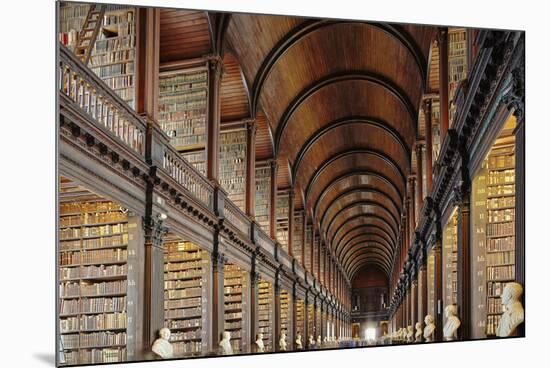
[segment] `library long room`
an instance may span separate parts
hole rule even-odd
[[[57,363],[64,366],[103,363],[471,340],[524,337],[525,273],[525,203],[524,32],[512,31],[325,19],[69,2],[58,2],[58,47],[57,70],[58,116]]]

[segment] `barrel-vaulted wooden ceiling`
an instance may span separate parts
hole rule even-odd
[[[223,35],[225,73],[222,79],[222,122],[247,117],[257,117],[259,130],[256,151],[258,161],[275,157],[279,164],[278,188],[294,187],[296,195],[296,207],[305,209],[336,256],[350,279],[361,269],[369,265],[379,266],[389,277],[397,242],[402,206],[406,193],[406,178],[412,173],[414,144],[419,134],[419,108],[423,93],[432,91],[435,83],[429,60],[434,58],[430,47],[436,31],[435,27],[352,21],[311,19],[297,17],[242,14],[225,16]],[[166,9],[161,17],[161,62],[172,60],[178,53],[172,40],[185,39],[177,30],[191,32],[191,51],[205,52],[204,35],[206,25],[215,33],[214,21],[219,14],[203,14],[203,19],[195,12]],[[179,13],[189,27],[178,27],[173,24]],[[162,40],[172,47],[164,52]],[[183,45],[179,52],[185,55]]]

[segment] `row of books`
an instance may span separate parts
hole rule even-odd
[[[167,250],[164,256],[165,262],[184,262],[185,265],[195,265],[195,267],[200,267],[201,263],[200,261],[202,258],[202,251],[187,252],[175,250]],[[169,264],[171,266],[175,266],[179,265],[178,263],[174,264],[175,263]],[[171,270],[171,268],[169,267],[166,269]],[[193,261],[191,262],[186,262],[187,261]]]
[[[183,88],[180,85],[187,85],[196,83],[201,82],[206,82],[208,76],[206,71],[198,71],[196,72],[184,72],[173,74],[166,74],[161,76],[159,84],[160,90],[162,92],[169,92]]]
[[[206,124],[206,105],[200,105],[200,107],[184,110],[178,109],[182,106],[174,105],[161,105],[159,108],[159,117],[163,122],[162,126],[165,131],[169,129],[169,127],[177,127],[181,126],[184,128],[191,122],[196,129],[206,129],[201,125]],[[167,129],[164,125],[165,122],[169,124]]]
[[[200,354],[202,350],[202,341],[190,341],[188,342],[176,342],[172,344],[174,356],[178,357],[179,356],[184,356],[189,355]]]
[[[201,281],[195,281],[195,285],[188,287],[190,288],[172,290],[172,289],[165,290],[164,295],[165,300],[170,299],[186,298],[195,297],[200,297],[202,293],[202,289],[200,283],[197,283]]]
[[[195,298],[181,299],[165,300],[164,303],[164,308],[167,309],[176,309],[187,308],[196,307],[201,305],[201,297],[197,297]]]
[[[505,310],[504,306],[501,301],[500,298],[489,298],[488,300],[487,309],[487,313],[490,314],[500,314],[504,312]]]
[[[515,236],[511,236],[498,238],[493,238],[487,239],[487,251],[489,252],[514,250],[515,248]]]
[[[86,333],[80,335],[80,347],[83,348],[97,346],[124,345],[126,345],[127,339],[126,332],[117,332],[119,333],[111,332],[105,332],[104,331],[100,332]]]
[[[171,329],[181,329],[186,328],[201,327],[201,319],[199,318],[194,318],[196,319],[175,320],[167,320],[165,323],[166,327],[170,328]]]
[[[504,222],[502,223],[488,223],[487,226],[487,236],[514,236],[515,226],[514,222]]]
[[[96,54],[90,58],[90,63],[92,66],[96,66],[104,64],[108,64],[120,62],[126,62],[135,60],[135,49],[125,49],[127,50],[122,50],[106,52],[101,54]]]
[[[177,133],[174,131],[167,132],[167,134],[170,138],[170,143],[174,146],[179,148],[179,147],[198,144],[204,144],[206,139],[205,129],[200,131],[197,131],[189,135],[176,136]]]
[[[515,265],[507,265],[505,266],[487,266],[487,280],[513,280],[515,277]]]
[[[185,159],[197,170],[204,175],[205,175],[206,171],[206,152],[204,148],[203,150],[197,152],[181,153],[183,154],[181,156]]]
[[[80,318],[80,330],[86,331],[86,330],[109,329],[115,329],[126,328],[127,324],[127,317],[126,312],[116,312],[114,313],[105,314],[83,315]]]
[[[500,323],[501,315],[487,315],[486,333],[488,336],[495,335],[499,324]]]
[[[165,310],[165,319],[185,318],[194,317],[201,317],[202,315],[202,311],[200,306],[195,308],[179,309],[173,309]]]
[[[511,264],[515,262],[515,251],[513,250],[511,251],[505,251],[501,252],[489,253],[486,256],[486,261],[487,266],[496,266],[504,264]]]
[[[122,276],[126,276],[127,268],[125,264],[121,265],[108,265],[73,267],[60,269],[60,280],[83,278],[98,278],[105,277]],[[63,261],[61,263],[63,266]]]
[[[508,154],[504,155],[500,154],[502,155],[493,155],[489,157],[488,158],[488,165],[490,170],[493,170],[506,169],[510,167],[514,167],[515,165],[515,155],[513,154]]]
[[[164,95],[168,95],[178,93],[186,93],[203,90],[207,90],[207,83],[206,79],[198,81],[192,82],[185,82],[179,83],[171,81],[173,83],[168,83],[164,83],[159,86],[159,92]]]
[[[511,222],[515,220],[515,209],[505,209],[501,210],[489,210],[488,213],[488,221],[489,223],[500,222],[509,221]]]
[[[188,271],[183,271],[169,272],[165,273],[165,280],[175,280],[187,278],[194,278],[201,277],[202,275],[202,270],[193,269]]]
[[[128,243],[128,232],[124,232],[118,235],[112,236],[112,235],[105,237],[86,239],[82,240],[82,249],[86,250],[87,249],[96,249],[105,247],[122,246],[126,246]]]
[[[170,289],[179,289],[191,287],[197,287],[197,281],[195,280],[165,280],[164,282],[164,286],[165,290]],[[201,279],[200,284],[202,287],[202,281]]]
[[[227,330],[239,329],[241,327],[241,323],[240,321],[234,322],[227,322],[227,320],[224,324],[224,329]]]
[[[515,183],[515,170],[513,169],[506,169],[508,170],[498,171],[490,171],[488,177],[488,184],[491,185],[512,184]]]
[[[488,191],[487,192],[489,197],[514,195],[515,193],[515,185],[513,184],[508,184],[504,185],[501,185],[488,187]]]
[[[171,342],[185,341],[186,340],[201,339],[201,330],[192,330],[194,331],[179,332],[175,332],[171,334],[170,339]]]
[[[490,209],[496,209],[504,207],[514,207],[515,205],[515,197],[511,196],[507,196],[507,197],[494,198],[488,199],[487,203],[487,207]]]
[[[182,117],[178,119],[171,115],[171,121],[167,122],[163,124],[163,129],[169,137],[184,136],[195,134],[204,134],[206,130],[206,117],[204,114],[200,114],[200,116],[195,118],[186,118]],[[169,114],[174,114],[172,113],[165,114],[165,118]]]
[[[79,350],[78,363],[81,364],[111,363],[121,362],[126,360],[126,348],[105,348],[101,349]]]
[[[134,74],[134,63],[135,62],[131,61],[126,63],[120,63],[95,67],[91,67],[92,71],[101,78],[105,78],[118,75],[125,74]]]

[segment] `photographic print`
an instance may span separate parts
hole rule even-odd
[[[57,136],[56,365],[65,366],[257,354],[297,352],[524,337],[525,305],[525,35],[524,31],[386,22],[382,19],[334,19],[61,1],[57,3],[56,59]]]

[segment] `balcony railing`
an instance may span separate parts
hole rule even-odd
[[[250,221],[246,215],[232,202],[227,199],[224,202],[224,215],[228,222],[232,224],[236,228],[243,234],[248,237],[250,236],[250,227],[251,229]]]
[[[146,124],[134,110],[130,107],[98,77],[93,73],[69,50],[64,45],[59,45],[60,49],[59,66],[59,76],[58,85],[59,91],[68,97],[100,127],[116,138],[125,145],[140,155],[144,157]]]

